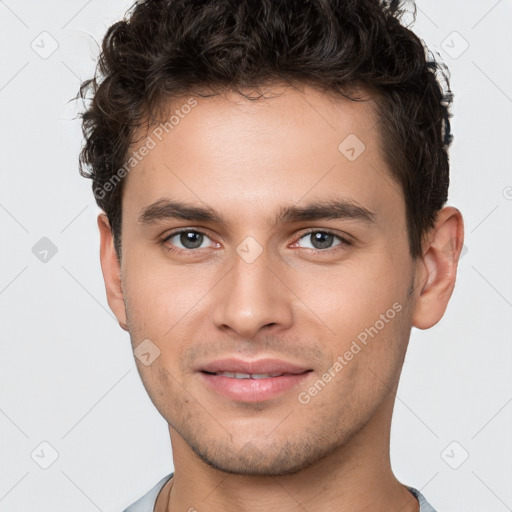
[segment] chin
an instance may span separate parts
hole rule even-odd
[[[191,449],[203,462],[220,471],[231,474],[254,476],[282,476],[295,474],[319,461],[333,450],[329,447],[321,452],[321,447],[309,444],[309,451],[303,443],[275,443],[269,447],[259,449],[253,442],[249,441],[239,450],[235,452],[231,446],[209,445],[206,449],[190,443]],[[275,449],[278,444],[280,449]],[[312,446],[314,451],[311,451]]]

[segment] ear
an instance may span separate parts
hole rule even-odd
[[[464,236],[463,218],[459,210],[453,207],[446,207],[439,211],[435,225],[428,233],[428,239],[424,242],[423,256],[418,261],[417,281],[415,283],[415,292],[416,297],[412,321],[412,325],[420,329],[427,329],[435,325],[443,316],[454,288],[458,263],[463,246]]]
[[[124,330],[128,331],[125,306],[123,299],[123,293],[121,281],[121,270],[118,258],[114,248],[113,237],[107,215],[103,213],[99,213],[97,220],[100,233],[100,258],[103,276],[105,284],[107,299],[110,308],[116,317],[120,325]]]

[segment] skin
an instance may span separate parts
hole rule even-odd
[[[391,179],[381,147],[374,101],[353,102],[323,94],[309,87],[274,86],[280,96],[251,102],[231,92],[215,97],[197,99],[198,103],[127,176],[122,201],[122,259],[118,261],[106,215],[97,216],[101,239],[101,262],[109,305],[123,328],[129,331],[133,349],[148,338],[161,352],[148,367],[136,359],[138,370],[150,398],[168,423],[176,474],[158,496],[155,512],[190,510],[207,511],[383,511],[418,512],[418,502],[392,473],[389,455],[390,426],[397,386],[412,326],[426,330],[441,320],[452,292],[463,241],[463,219],[457,208],[445,207],[438,214],[436,225],[425,237],[422,257],[413,261],[409,252],[404,201],[400,186]],[[276,357],[313,369],[299,386],[269,401],[256,403],[236,402],[205,388],[194,368],[206,361],[232,355],[248,359]],[[346,198],[375,213],[375,223],[349,219],[329,219],[272,225],[280,207]],[[147,225],[138,221],[143,208],[164,197],[218,210],[226,224],[168,218]],[[307,404],[300,403],[297,395],[317,382],[366,327],[373,326],[397,302],[403,307]],[[164,242],[176,227],[205,232],[200,249],[186,248],[178,236]],[[355,161],[349,161],[337,147],[350,134],[355,134],[367,147]],[[327,249],[317,248],[312,236],[304,236],[310,229],[331,231],[352,241],[343,246],[335,236]],[[250,264],[235,251],[248,235],[256,240],[263,252]],[[172,102],[173,110],[186,102],[186,98]]]

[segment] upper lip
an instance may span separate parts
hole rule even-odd
[[[286,374],[302,374],[311,369],[293,363],[281,360],[268,358],[249,361],[231,357],[215,360],[201,366],[196,370],[211,373],[227,372],[253,374],[279,373]]]

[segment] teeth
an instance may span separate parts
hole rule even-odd
[[[256,374],[240,373],[236,372],[222,371],[215,374],[218,375],[232,378],[243,379],[262,379],[280,376],[284,374],[278,372],[276,373],[266,373]]]

